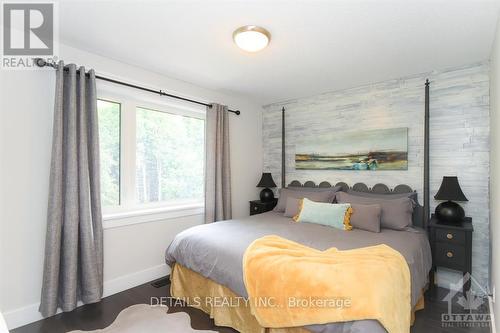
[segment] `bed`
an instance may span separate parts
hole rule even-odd
[[[415,222],[413,226],[403,231],[384,229],[377,233],[357,229],[347,232],[323,225],[308,223],[298,223],[278,212],[270,212],[241,219],[236,219],[197,226],[184,231],[177,236],[166,251],[166,261],[173,269],[171,277],[172,282],[171,291],[173,296],[187,300],[188,305],[196,307],[210,314],[218,325],[232,327],[241,332],[310,332],[323,333],[346,332],[386,332],[377,320],[364,320],[349,322],[342,322],[308,326],[301,328],[288,328],[268,330],[260,326],[252,316],[249,308],[243,305],[223,304],[228,306],[216,306],[198,301],[196,297],[220,297],[247,298],[247,294],[243,280],[242,258],[246,249],[254,240],[267,235],[276,235],[316,249],[323,250],[333,247],[344,250],[382,244],[388,245],[402,254],[406,260],[411,274],[411,305],[415,311],[423,306],[423,291],[428,282],[428,276],[431,266],[431,249],[425,231]],[[388,194],[395,193],[382,185],[372,189],[357,184],[356,190],[384,192]],[[405,185],[394,189],[398,192],[412,191]]]
[[[381,244],[385,244],[397,251],[404,257],[409,267],[411,278],[411,294],[412,320],[415,311],[423,308],[423,293],[427,285],[432,262],[430,246],[425,232],[430,214],[429,193],[429,135],[430,81],[425,81],[425,93],[423,134],[424,138],[423,185],[423,206],[417,204],[413,213],[412,225],[404,230],[382,229],[380,234],[357,229],[347,232],[322,225],[306,223],[296,223],[281,213],[271,212],[246,218],[201,225],[187,230],[178,235],[166,250],[166,262],[172,267],[171,280],[171,296],[183,299],[188,305],[201,309],[210,315],[218,326],[228,326],[244,333],[264,332],[273,333],[300,333],[304,332],[325,333],[334,333],[387,332],[377,320],[362,320],[346,322],[339,322],[299,327],[272,329],[261,327],[250,311],[248,304],[240,301],[248,297],[243,280],[243,266],[242,259],[246,249],[254,240],[267,235],[276,235],[319,250],[337,247],[340,251]],[[415,192],[407,185],[403,184],[390,189],[386,184],[377,184],[370,188],[361,182],[350,187],[346,183],[340,182],[334,185],[344,191],[352,191],[380,195],[390,195]],[[282,107],[282,121],[281,184],[286,186],[286,147],[285,108]],[[327,182],[322,182],[317,185],[311,181],[307,181],[303,184],[295,180],[287,186],[293,188],[326,188],[333,187]],[[199,300],[210,298],[235,299],[237,303],[206,304]]]

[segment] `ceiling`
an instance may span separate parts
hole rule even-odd
[[[494,37],[500,2],[491,0],[376,0],[280,1],[276,0],[228,1],[203,0],[197,1],[86,1],[60,1],[60,38],[63,43],[127,63],[135,65],[178,79],[223,92],[243,94],[261,104],[291,99],[434,70],[454,67],[488,59]],[[262,25],[273,35],[269,47],[255,54],[246,53],[237,48],[232,40],[232,32],[240,26],[248,24]]]

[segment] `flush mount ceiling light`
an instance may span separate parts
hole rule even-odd
[[[248,26],[243,26],[235,30],[233,34],[233,39],[236,45],[240,48],[246,51],[251,52],[255,52],[259,51],[263,49],[269,44],[271,36],[269,32],[265,29],[261,27],[253,25],[246,25]]]

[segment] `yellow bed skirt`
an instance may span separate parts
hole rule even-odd
[[[250,304],[242,297],[235,294],[232,290],[213,281],[179,264],[175,264],[171,274],[171,287],[170,291],[172,296],[185,301],[187,305],[201,310],[210,315],[216,325],[230,327],[242,333],[306,333],[310,331],[300,327],[280,328],[267,328],[262,327],[251,313],[250,308]],[[424,298],[423,292],[412,312],[412,325],[414,320],[414,312],[424,308]]]

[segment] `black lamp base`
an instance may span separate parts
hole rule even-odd
[[[454,202],[450,201],[445,201],[447,202],[443,202],[437,206],[435,211],[435,215],[439,222],[443,224],[459,224],[463,222],[465,215],[463,208],[458,204]]]
[[[272,190],[268,188],[264,188],[260,193],[260,198],[261,202],[270,202],[274,200],[274,194]]]

